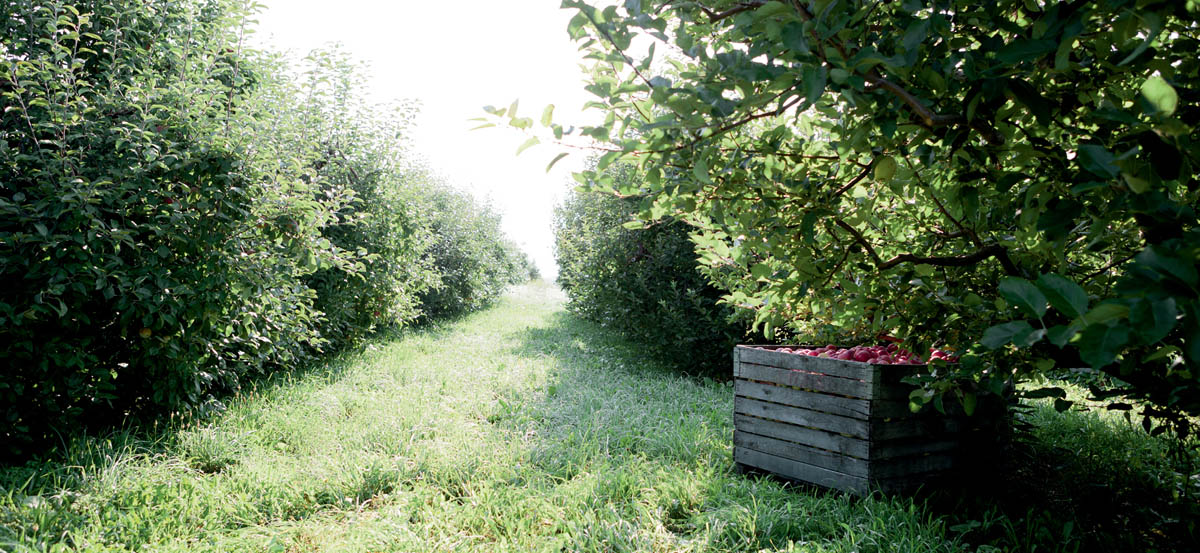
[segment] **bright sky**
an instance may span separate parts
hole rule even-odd
[[[520,99],[520,115],[538,120],[545,105],[555,104],[555,121],[577,123],[584,120],[579,110],[587,99],[576,46],[567,38],[566,27],[572,12],[559,9],[559,0],[458,0],[452,3],[406,0],[259,0],[267,8],[259,15],[258,39],[277,50],[290,50],[301,56],[312,49],[335,43],[371,67],[371,98],[380,101],[403,98],[419,99],[423,106],[414,135],[415,149],[432,167],[457,186],[473,192],[480,199],[488,198],[503,215],[504,231],[532,257],[546,279],[558,273],[553,261],[552,210],[569,186],[570,171],[579,169],[584,153],[575,151],[546,174],[545,167],[560,150],[557,146],[540,145],[513,156],[526,137],[515,131],[498,128],[470,131],[479,124],[468,119],[484,116],[483,105],[506,107],[515,99]]]

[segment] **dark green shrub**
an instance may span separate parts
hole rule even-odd
[[[49,1],[5,2],[0,23],[0,99],[0,281],[0,356],[6,368],[0,383],[0,454],[22,454],[66,428],[113,422],[135,413],[181,409],[200,404],[212,392],[237,388],[244,375],[292,360],[318,343],[311,291],[300,279],[320,266],[353,261],[321,238],[320,231],[350,196],[336,189],[321,195],[299,175],[309,161],[283,147],[279,99],[268,94],[276,68],[239,42],[248,11],[234,0],[163,2],[83,1],[72,7]]]
[[[644,229],[630,229],[622,226],[641,210],[640,201],[601,194],[573,191],[556,211],[555,226],[556,257],[559,267],[558,283],[569,297],[568,309],[612,329],[646,346],[647,352],[660,361],[685,371],[697,373],[725,374],[729,371],[731,347],[745,335],[746,325],[729,321],[735,311],[727,305],[718,303],[722,293],[709,285],[699,271],[695,253],[686,225],[675,221],[663,222]],[[608,168],[609,175],[618,180],[631,181],[637,178],[631,166],[619,165]]]

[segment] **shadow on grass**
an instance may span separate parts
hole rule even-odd
[[[685,533],[708,527],[713,541],[731,547],[781,547],[789,541],[836,541],[850,523],[871,529],[870,517],[891,521],[881,535],[892,542],[885,550],[902,550],[898,543],[921,544],[942,542],[981,551],[1200,551],[1196,481],[1180,463],[1167,460],[1168,442],[1085,412],[1056,413],[1050,406],[1033,406],[1027,416],[1036,427],[1005,446],[1002,454],[965,471],[951,485],[905,497],[857,499],[816,488],[735,475],[731,456],[732,390],[726,383],[682,377],[646,361],[637,347],[594,324],[558,312],[547,326],[520,332],[516,355],[549,358],[556,364],[543,396],[527,398],[526,410],[537,423],[532,459],[553,477],[566,481],[592,474],[597,480],[595,493],[614,505],[640,503],[661,506],[663,526]],[[639,470],[658,476],[630,477],[623,472]],[[693,475],[693,483],[670,475],[681,471]],[[660,484],[690,492],[658,492]],[[907,509],[917,511],[911,518],[896,515]],[[804,513],[805,523],[787,519]],[[1181,495],[1190,484],[1192,497]],[[655,503],[654,493],[668,498]]]
[[[680,375],[645,360],[646,355],[635,345],[594,324],[560,312],[546,326],[522,331],[512,352],[525,357],[547,358],[553,368],[542,391],[521,399],[523,417],[511,417],[511,430],[530,437],[530,459],[550,478],[564,486],[586,484],[593,507],[582,536],[601,536],[634,551],[662,549],[662,542],[625,542],[632,536],[664,531],[674,534],[674,540],[687,540],[698,551],[739,551],[786,548],[808,542],[823,551],[959,551],[943,526],[906,498],[852,498],[824,490],[780,482],[770,478],[739,475],[734,468],[731,448],[733,395],[731,383]],[[583,551],[611,549],[585,544],[578,546]]]
[[[1048,404],[1032,405],[1024,416],[1033,428],[1016,436],[987,470],[978,471],[954,490],[937,490],[923,494],[930,509],[947,517],[953,528],[972,544],[995,544],[1007,551],[1200,551],[1200,511],[1198,478],[1192,474],[1196,460],[1171,456],[1168,440],[1150,437],[1139,428],[1086,411],[1057,412]]]

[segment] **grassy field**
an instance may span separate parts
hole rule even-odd
[[[688,379],[639,365],[639,353],[616,337],[563,313],[558,289],[540,283],[519,288],[494,308],[442,326],[409,331],[234,398],[226,413],[208,420],[78,441],[56,460],[0,470],[0,551],[217,551],[221,552],[538,551],[989,551],[1186,550],[1195,544],[1195,502],[1182,497],[1196,486],[1183,464],[1170,461],[1165,443],[1145,436],[1118,417],[1091,413],[1061,413],[1036,405],[1025,416],[1040,427],[959,491],[929,493],[916,498],[853,498],[734,472],[731,457],[732,388],[726,383]]]

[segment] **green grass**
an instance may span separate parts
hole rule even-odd
[[[1100,512],[1076,516],[1052,510],[1073,503],[1090,484],[1150,489],[1161,520],[1129,519],[1154,544],[1186,543],[1181,521],[1172,526],[1168,489],[1185,480],[1165,458],[1162,442],[1125,429],[1124,420],[1036,407],[1029,415],[1044,424],[1032,443],[1015,448],[995,474],[980,474],[980,481],[1003,480],[1034,488],[1059,478],[1070,479],[1045,501],[1021,501],[983,485],[967,493],[860,499],[735,473],[731,457],[732,388],[726,383],[680,377],[641,364],[635,348],[595,326],[564,314],[557,289],[538,283],[517,289],[495,308],[438,327],[406,332],[236,398],[224,414],[204,421],[76,441],[56,460],[0,470],[0,551],[513,551],[679,551],[895,551],[1080,550],[1118,532],[1094,528],[1110,522]]]

